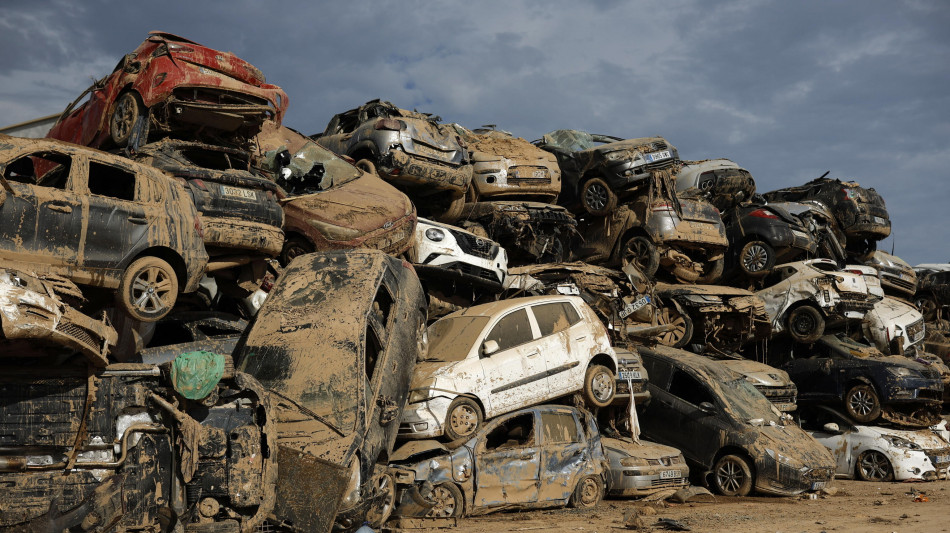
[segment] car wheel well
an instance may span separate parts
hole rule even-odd
[[[717,452],[712,461],[710,467],[712,469],[720,458],[727,455],[735,455],[743,458],[747,460],[749,464],[753,478],[754,480],[757,474],[755,462],[746,449],[736,446],[730,445],[722,448]],[[711,469],[707,474],[712,473]]]
[[[363,143],[354,148],[349,155],[355,160],[358,161],[362,159],[367,159],[374,163],[378,161],[378,152],[374,144],[368,143]]]
[[[593,365],[601,365],[606,367],[616,374],[617,370],[617,366],[613,360],[606,354],[598,354],[591,359],[586,367],[588,368]]]
[[[623,245],[630,239],[637,236],[646,237],[652,244],[654,241],[642,226],[636,226],[628,229],[622,234],[615,247],[615,254],[619,254]]]
[[[133,257],[123,266],[123,270],[127,268],[130,264],[141,257],[152,256],[160,258],[167,262],[173,269],[179,281],[179,291],[181,291],[185,285],[187,274],[186,266],[183,258],[175,251],[169,248],[159,247],[152,247],[144,250],[134,257]]]

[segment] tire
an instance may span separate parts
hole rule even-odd
[[[582,187],[581,192],[581,203],[585,210],[592,215],[599,216],[604,216],[610,214],[616,206],[618,199],[616,194],[612,191],[607,183],[602,178],[593,178],[586,181]]]
[[[476,203],[479,197],[479,193],[475,184],[474,179],[469,186],[465,193],[465,199],[466,203]]]
[[[442,518],[461,517],[464,513],[464,499],[461,490],[453,483],[449,482],[445,482],[434,486],[428,498],[429,502],[435,504],[426,512],[425,517],[430,518]]]
[[[880,452],[873,450],[866,450],[860,454],[855,465],[855,470],[856,478],[863,481],[869,481],[884,482],[893,481],[894,477],[893,469],[887,458]]]
[[[133,91],[128,91],[119,95],[113,106],[109,121],[111,139],[116,146],[121,147],[126,147],[131,137],[134,126],[139,117],[145,115],[145,109],[138,96]],[[143,138],[142,143],[146,142]]]
[[[688,344],[693,335],[693,323],[689,316],[680,312],[676,307],[663,307],[658,314],[658,320],[659,325],[672,324],[676,327],[674,330],[663,334],[658,339],[658,343],[675,348],[680,348]]]
[[[786,327],[791,337],[799,343],[808,344],[815,342],[823,335],[825,327],[825,323],[824,319],[819,311],[810,305],[804,305],[792,309],[788,314],[786,321]]]
[[[610,369],[602,365],[595,364],[591,364],[586,371],[583,388],[583,395],[585,402],[589,408],[601,408],[609,406],[613,400],[616,393],[616,377]]]
[[[464,438],[469,438],[475,435],[482,425],[483,421],[483,415],[481,409],[475,401],[468,397],[460,396],[455,399],[450,405],[446,414],[445,427],[444,432],[449,441],[453,441]]]
[[[677,280],[678,281],[685,284],[691,284],[699,281],[700,274],[694,270],[681,265],[677,263],[674,263],[670,271]]]
[[[119,307],[133,319],[143,322],[154,322],[164,317],[174,306],[177,300],[179,283],[176,274],[173,269],[167,262],[160,258],[152,256],[146,256],[137,259],[128,266],[122,276],[117,297]]]
[[[374,529],[378,529],[382,527],[390,517],[395,506],[396,495],[395,481],[391,473],[384,473],[377,478],[376,483],[376,491],[383,494],[382,500],[367,511],[366,520]]]
[[[701,275],[696,281],[700,284],[717,284],[721,279],[724,269],[725,258],[721,257],[715,261],[704,263],[704,270],[705,274]]]
[[[537,259],[537,263],[557,263],[569,261],[569,252],[566,248],[560,235],[555,235],[550,237],[544,251]]]
[[[754,482],[751,465],[743,456],[728,454],[719,458],[715,463],[712,474],[713,485],[717,492],[725,496],[746,496],[751,492]]]
[[[361,159],[355,163],[355,166],[365,172],[373,175],[378,177],[377,171],[375,165],[371,160],[367,159]]]
[[[764,276],[774,267],[776,258],[774,249],[766,242],[759,240],[751,240],[743,245],[738,254],[737,261],[740,268],[745,275],[751,278],[758,278]]]
[[[932,298],[925,296],[921,296],[916,298],[914,302],[920,311],[926,321],[933,321],[937,315],[937,307],[936,302]]]
[[[641,236],[635,236],[628,240],[624,245],[621,252],[621,260],[622,266],[632,263],[648,278],[654,278],[659,266],[659,254],[655,246],[648,238]]]
[[[286,267],[292,260],[298,256],[315,252],[315,246],[303,237],[295,236],[296,237],[291,237],[286,240],[280,254],[280,261],[282,266]]]
[[[568,506],[574,508],[594,508],[604,496],[604,485],[602,480],[599,476],[589,475],[581,478],[578,482],[568,501]]]
[[[451,193],[446,208],[439,214],[433,218],[437,221],[442,223],[451,224],[457,221],[461,216],[465,203],[465,197],[464,193],[461,194]]]
[[[850,388],[844,398],[844,406],[847,413],[852,419],[861,424],[869,424],[877,420],[881,414],[881,404],[878,396],[873,386],[865,383],[860,383]]]

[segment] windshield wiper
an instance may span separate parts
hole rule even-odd
[[[286,396],[271,389],[266,389],[271,393],[290,403],[303,413],[313,418],[322,423],[338,434],[342,437],[346,437],[346,434],[340,429],[328,420],[320,415],[294,401]]]

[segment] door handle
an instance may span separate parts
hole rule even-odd
[[[530,358],[538,356],[540,352],[539,351],[536,351],[526,354],[527,355],[525,356]]]
[[[579,337],[576,337],[575,341],[581,341],[586,339],[588,337],[585,335]]]
[[[522,460],[530,460],[534,458],[534,454],[532,453],[525,453],[520,456],[521,461]]]
[[[137,217],[131,216],[127,219],[131,222],[135,224],[147,224],[148,220],[144,217]]]
[[[71,213],[73,208],[68,205],[57,203],[51,203],[47,204],[47,208],[54,211],[65,213]]]

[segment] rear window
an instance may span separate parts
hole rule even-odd
[[[135,188],[136,178],[134,174],[119,168],[96,162],[90,162],[89,169],[88,187],[91,194],[129,201],[135,201]]]

